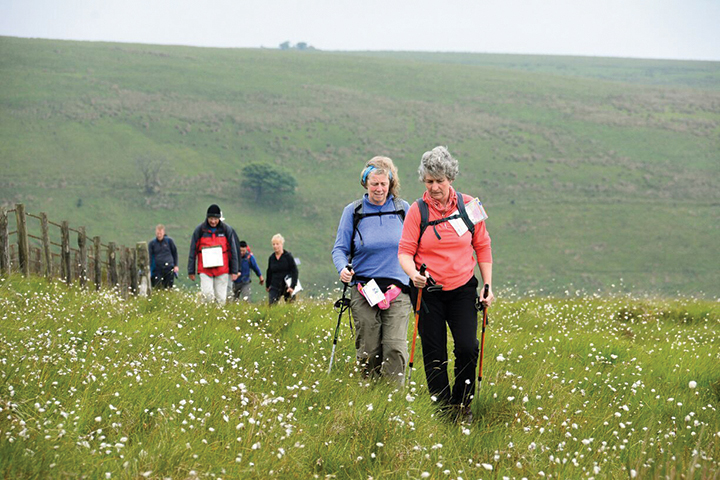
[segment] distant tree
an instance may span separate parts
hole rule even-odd
[[[161,172],[166,162],[165,158],[148,155],[144,155],[136,158],[136,164],[144,179],[144,192],[148,195],[153,195],[159,192],[161,184]]]
[[[309,45],[305,42],[299,42],[293,46],[289,41],[285,41],[278,46],[282,50],[296,50],[300,51],[311,50],[316,50],[314,46]]]
[[[247,165],[242,170],[243,177],[242,184],[243,187],[255,192],[255,201],[258,202],[265,196],[289,193],[293,194],[298,183],[292,174],[280,168],[270,164],[255,162]]]

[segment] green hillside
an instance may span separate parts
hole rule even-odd
[[[496,284],[515,286],[519,292],[610,289],[720,296],[720,274],[717,245],[720,240],[720,63],[437,54],[375,54],[200,48],[0,38],[0,203],[6,206],[23,201],[30,212],[46,211],[53,219],[86,226],[89,234],[126,243],[152,238],[155,223],[164,223],[185,258],[191,234],[210,203],[219,203],[227,219],[251,245],[264,268],[272,235],[280,231],[287,239],[286,248],[302,261],[301,277],[307,290],[322,291],[337,279],[329,257],[342,207],[361,194],[357,176],[365,161],[378,153],[392,157],[400,167],[403,197],[411,200],[423,193],[416,172],[421,153],[437,145],[447,145],[462,164],[456,188],[483,199],[489,214],[488,227],[493,239]],[[253,160],[273,163],[293,172],[300,186],[291,202],[273,198],[259,204],[240,185],[242,167]],[[146,197],[137,161],[141,156],[166,160],[160,193]]]
[[[539,72],[552,74],[641,84],[704,88],[717,91],[720,87],[720,73],[717,62],[700,61],[654,60],[642,60],[622,58],[522,55],[409,52],[362,52],[362,55],[418,61],[439,64],[445,63],[493,67],[531,72]]]

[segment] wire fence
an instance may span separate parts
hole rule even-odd
[[[68,221],[57,223],[50,221],[46,213],[42,212],[38,215],[26,212],[24,204],[16,204],[14,209],[0,208],[0,274],[6,276],[14,272],[19,272],[26,276],[43,276],[49,280],[60,279],[69,285],[77,283],[83,288],[93,288],[97,290],[104,288],[115,289],[124,296],[132,294],[150,295],[151,291],[149,267],[149,257],[146,242],[138,242],[131,248],[111,242],[103,243],[100,236],[89,236],[83,226],[71,228]]]

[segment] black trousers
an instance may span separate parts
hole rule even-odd
[[[282,296],[284,298],[286,303],[291,303],[295,298],[288,293],[286,289],[282,291],[276,287],[271,286],[268,291],[269,297],[269,305],[272,305],[278,302]]]
[[[422,300],[427,308],[421,307],[418,330],[421,337],[424,365],[429,391],[440,404],[461,405],[470,405],[475,387],[476,368],[479,355],[479,342],[477,336],[478,325],[476,303],[478,281],[474,276],[464,285],[450,291],[423,292]],[[455,365],[454,370],[454,384],[451,389],[448,371],[447,330],[448,326],[452,335],[454,346]],[[416,306],[417,290],[413,288],[415,296],[412,304]]]
[[[173,269],[165,271],[157,271],[151,278],[151,282],[152,288],[172,288],[174,284],[174,279],[175,277]]]

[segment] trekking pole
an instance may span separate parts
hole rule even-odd
[[[483,312],[481,343],[479,362],[478,385],[478,394],[480,389],[482,378],[483,359],[484,349],[485,332],[487,323],[488,308],[489,307],[481,303]],[[483,299],[487,298],[489,291],[489,284],[485,284],[483,291]]]
[[[342,316],[345,310],[347,310],[350,306],[350,300],[346,298],[346,294],[348,287],[348,283],[343,282],[344,286],[343,289],[342,298],[335,302],[335,307],[339,309],[339,314],[337,324],[334,335],[333,345],[332,350],[328,372],[328,374],[330,373],[332,368],[334,356],[338,339]],[[352,264],[349,264],[345,267],[348,271],[352,271]]]
[[[416,303],[415,316],[415,320],[413,337],[411,351],[409,360],[408,375],[408,384],[410,383],[413,367],[414,361],[414,357],[419,320],[419,316],[421,307],[422,295],[423,289],[418,289],[418,295]],[[422,264],[419,271],[420,275],[424,276],[426,268],[427,268],[425,264]]]

